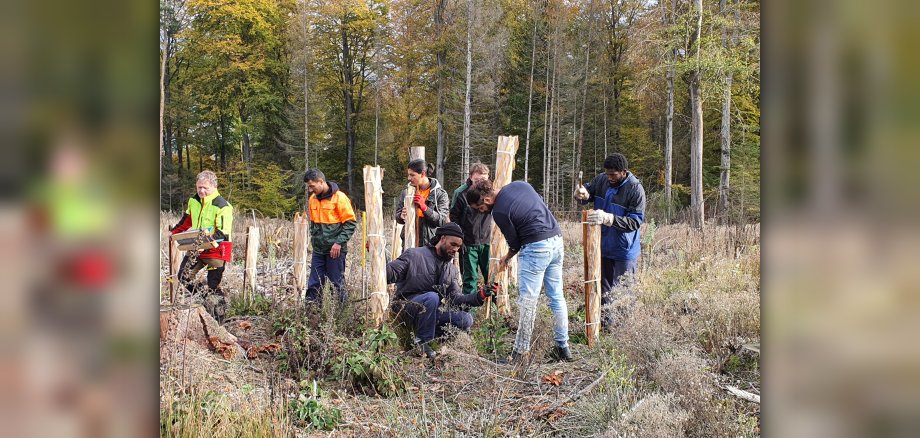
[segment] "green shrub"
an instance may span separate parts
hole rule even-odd
[[[376,393],[386,397],[396,396],[404,390],[405,384],[401,376],[395,359],[385,353],[385,348],[397,345],[398,338],[395,333],[384,327],[367,331],[362,338],[352,340],[338,336],[336,343],[340,345],[342,351],[332,365],[332,372],[342,379],[349,382],[357,388],[372,388]]]

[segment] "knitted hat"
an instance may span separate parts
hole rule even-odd
[[[455,223],[450,222],[436,229],[435,234],[435,238],[439,240],[440,236],[453,236],[458,237],[462,239],[464,236],[463,232],[460,226]]]

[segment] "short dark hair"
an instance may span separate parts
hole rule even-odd
[[[628,162],[625,156],[619,153],[613,153],[606,158],[604,162],[604,168],[617,171],[624,171],[628,170]]]
[[[318,169],[314,169],[307,170],[304,176],[304,183],[311,181],[326,181],[324,173]]]
[[[474,182],[472,186],[465,192],[466,199],[469,205],[477,205],[481,203],[483,197],[491,194],[493,190],[491,181],[486,179]]]

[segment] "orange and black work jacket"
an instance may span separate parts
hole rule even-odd
[[[310,196],[309,203],[311,226],[311,238],[314,252],[320,254],[329,254],[332,246],[336,243],[340,244],[342,253],[346,253],[347,243],[356,229],[356,217],[349,198],[339,190],[337,185],[333,182],[329,182],[329,190],[318,196],[314,194]]]
[[[172,229],[172,235],[194,228],[203,229],[209,229],[215,239],[222,239],[217,248],[209,249],[202,252],[198,257],[204,259],[221,259],[228,262],[232,261],[232,245],[231,236],[233,216],[233,207],[216,191],[202,200],[197,194],[189,199],[187,209],[179,224]]]

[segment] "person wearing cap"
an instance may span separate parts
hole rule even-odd
[[[396,291],[391,309],[406,324],[413,329],[416,348],[430,359],[435,358],[435,353],[429,345],[430,341],[445,334],[448,325],[467,332],[473,323],[472,317],[465,309],[482,306],[486,298],[494,295],[498,291],[499,285],[479,289],[475,294],[463,294],[457,280],[458,272],[452,260],[463,244],[463,232],[456,223],[448,223],[435,230],[434,236],[425,246],[408,249],[386,266],[387,283],[396,283]]]

